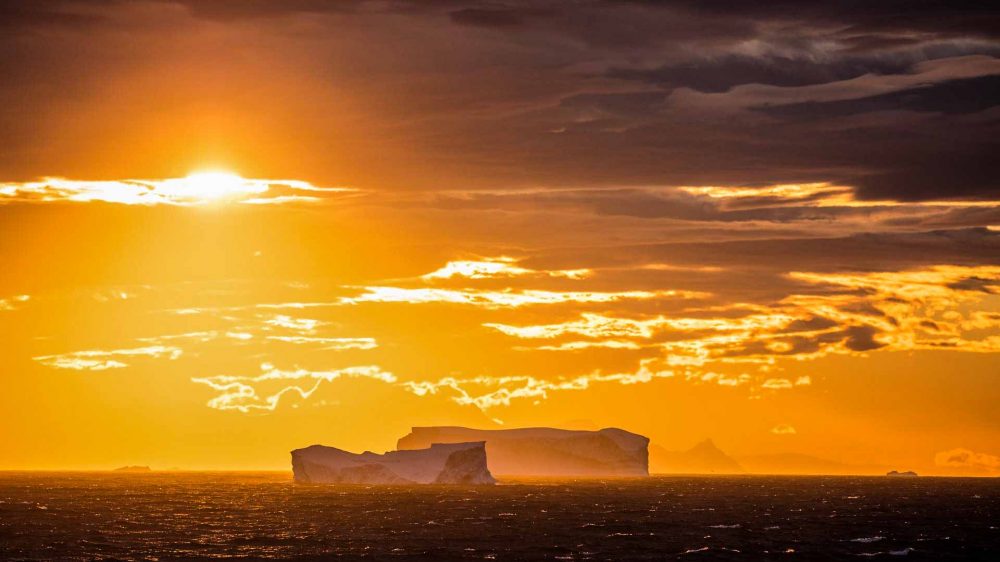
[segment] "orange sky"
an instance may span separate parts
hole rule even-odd
[[[740,13],[724,21],[686,5],[668,9],[628,3],[596,23],[560,11],[495,13],[469,6],[306,2],[275,10],[262,3],[144,1],[122,4],[49,0],[10,15],[0,43],[0,145],[0,377],[0,469],[100,469],[129,464],[187,468],[288,468],[288,450],[313,443],[381,452],[416,425],[623,427],[674,451],[708,438],[736,459],[795,454],[839,463],[839,471],[873,473],[891,469],[966,475],[1000,475],[1000,203],[988,154],[995,143],[996,40],[977,27],[939,29],[915,16],[912,29],[881,29],[858,14],[854,33],[910,42],[861,48],[859,35],[815,37],[842,16],[811,12],[774,35],[774,14]],[[764,64],[779,69],[727,84]],[[690,53],[712,53],[688,70]]]

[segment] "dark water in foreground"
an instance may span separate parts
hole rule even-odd
[[[726,560],[806,560],[876,558],[891,560],[1000,560],[1000,479],[821,477],[656,477],[644,480],[598,481],[524,481],[493,487],[337,487],[293,485],[288,474],[216,473],[172,473],[140,475],[49,473],[0,473],[0,558],[18,560],[79,560],[112,559],[186,560],[210,558],[271,559],[391,559]]]

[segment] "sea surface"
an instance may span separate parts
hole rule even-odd
[[[1000,560],[1000,479],[845,477],[656,477],[638,480],[575,481],[565,480],[512,481],[493,487],[396,487],[295,485],[286,473],[0,473],[0,560],[190,560],[227,558],[249,560],[360,560],[842,560],[874,558],[888,560]]]

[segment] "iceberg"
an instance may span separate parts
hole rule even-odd
[[[648,438],[617,428],[607,428],[596,431],[569,430],[543,427],[500,430],[480,430],[461,427],[414,427],[409,434],[398,440],[397,449],[401,451],[419,449],[439,443],[459,443],[471,441],[484,441],[490,471],[502,476],[590,477],[648,477]]]
[[[125,466],[119,467],[114,469],[113,472],[122,473],[148,473],[153,471],[149,466],[141,466],[137,465],[133,466]]]
[[[435,443],[426,448],[377,454],[369,451],[358,454],[331,447],[316,445],[291,451],[294,480],[301,483],[401,484],[494,484],[495,480],[487,468],[485,443],[481,442]]]

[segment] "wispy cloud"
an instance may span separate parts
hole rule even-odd
[[[355,189],[340,187],[318,187],[300,180],[271,179],[250,179],[223,172],[201,172],[183,178],[86,181],[61,178],[45,178],[35,182],[0,183],[0,203],[39,203],[70,202],[77,203],[98,202],[129,205],[175,205],[179,206],[198,205],[220,202],[235,202],[249,204],[278,204],[321,201],[325,198],[355,193]]]
[[[0,298],[0,311],[14,311],[21,307],[31,299],[30,295],[14,295],[16,296],[5,298]]]
[[[320,337],[298,336],[279,336],[271,335],[266,337],[267,340],[277,341],[295,344],[311,344],[316,345],[325,350],[346,350],[351,349],[368,350],[377,348],[377,341],[373,338],[340,338]]]
[[[244,413],[255,411],[274,411],[285,394],[296,394],[303,399],[309,398],[325,382],[330,382],[342,378],[366,378],[388,383],[396,383],[396,377],[377,366],[358,366],[335,370],[315,371],[303,369],[283,370],[266,363],[261,365],[261,374],[253,376],[241,376],[221,375],[191,378],[192,382],[206,385],[222,394],[209,400],[207,405],[212,408],[222,410],[234,410]],[[300,384],[287,384],[293,381]]]
[[[976,306],[1000,289],[1000,267],[943,265],[910,270],[865,272],[792,272],[785,276],[794,292],[769,303],[729,302],[678,302],[676,314],[641,314],[641,310],[663,310],[661,299],[690,299],[707,295],[678,290],[575,291],[378,286],[338,287],[337,291],[357,291],[355,295],[308,303],[251,304],[213,309],[197,309],[183,317],[189,331],[139,338],[147,347],[106,351],[87,351],[35,357],[40,363],[57,368],[92,370],[124,368],[132,356],[175,359],[181,352],[174,344],[192,347],[194,356],[215,346],[240,346],[268,361],[280,344],[303,347],[302,351],[370,351],[377,357],[379,346],[376,337],[341,336],[341,327],[318,315],[303,316],[293,310],[342,306],[450,304],[473,307],[487,319],[504,311],[533,305],[566,304],[572,316],[567,319],[529,324],[482,322],[483,327],[518,341],[508,349],[539,353],[589,353],[641,355],[635,370],[548,377],[533,374],[429,377],[404,376],[400,381],[380,374],[382,370],[283,370],[267,365],[262,375],[197,377],[194,381],[220,391],[211,407],[242,412],[274,410],[287,392],[309,399],[319,384],[345,375],[375,378],[396,384],[417,395],[444,393],[456,403],[484,409],[506,406],[517,400],[545,400],[551,393],[587,389],[596,384],[638,384],[671,377],[693,384],[735,388],[756,397],[806,388],[814,383],[809,375],[782,376],[782,359],[812,360],[826,355],[938,349],[965,352],[1000,351],[1000,315]],[[589,304],[607,304],[605,312],[585,312],[578,310]],[[515,318],[554,318],[541,308],[536,315]],[[552,312],[564,316],[566,309],[560,308]]]
[[[940,467],[964,469],[974,472],[993,475],[1000,474],[1000,457],[994,455],[983,453],[979,453],[963,448],[956,448],[949,450],[940,452],[935,455],[934,460],[935,464]]]
[[[671,290],[643,291],[638,290],[609,292],[587,291],[510,290],[496,291],[467,289],[414,288],[383,286],[365,286],[363,294],[353,297],[345,297],[338,302],[345,304],[353,304],[377,302],[386,303],[404,303],[415,304],[438,303],[460,304],[488,308],[514,308],[533,305],[545,305],[567,303],[606,303],[630,300],[645,300],[669,298],[700,298],[708,295],[703,292]]]
[[[291,330],[303,333],[314,333],[318,327],[325,323],[315,319],[305,318],[297,318],[286,315],[276,315],[264,321],[264,323],[269,326]]]
[[[789,278],[826,289],[827,293],[790,295],[771,305],[732,304],[711,309],[726,314],[717,316],[679,316],[625,317],[585,312],[577,319],[551,324],[519,325],[488,323],[483,325],[518,339],[539,340],[586,338],[519,348],[549,351],[567,351],[596,347],[658,347],[664,351],[664,361],[671,366],[702,366],[712,361],[735,362],[772,362],[780,357],[814,358],[833,353],[862,353],[878,350],[893,351],[939,349],[974,352],[1000,351],[1000,315],[966,307],[1000,291],[1000,267],[937,266],[920,270],[834,274],[792,272]],[[784,379],[776,379],[764,388],[778,388]]]
[[[832,207],[994,207],[1000,205],[1000,201],[992,200],[950,200],[940,199],[931,201],[911,202],[886,199],[878,200],[857,198],[855,188],[826,182],[801,184],[785,184],[757,187],[727,186],[684,186],[677,189],[682,192],[720,202],[727,208],[745,208],[777,206]]]
[[[693,331],[749,331],[783,326],[795,318],[786,314],[759,314],[741,318],[670,318],[659,316],[643,319],[612,317],[595,313],[582,313],[580,319],[556,324],[522,326],[488,323],[483,326],[493,328],[507,335],[529,339],[550,339],[570,334],[594,338],[620,337],[651,338],[662,330]]]
[[[32,358],[38,362],[51,368],[97,371],[122,368],[129,366],[129,364],[119,359],[141,357],[157,359],[163,358],[174,360],[180,357],[183,353],[179,347],[156,345],[144,347],[108,350],[93,350],[79,351],[63,354],[39,356]]]
[[[790,389],[796,386],[807,386],[811,384],[811,378],[807,376],[802,376],[793,381],[785,378],[767,378],[761,386],[761,388],[772,390],[777,390]]]
[[[576,279],[581,279],[592,275],[593,271],[589,269],[555,270],[535,270],[517,266],[519,260],[510,257],[502,256],[475,260],[469,260],[451,261],[439,269],[421,276],[425,280],[434,280],[458,278],[475,279],[505,278],[514,277],[550,277]]]
[[[793,435],[797,434],[797,430],[793,426],[786,424],[779,424],[770,429],[770,433],[777,435]]]
[[[512,400],[527,399],[544,400],[551,391],[575,391],[586,390],[596,383],[638,384],[648,382],[656,378],[668,378],[673,376],[672,372],[666,371],[656,372],[643,365],[636,373],[604,374],[598,373],[554,380],[547,380],[530,376],[490,377],[486,376],[467,378],[446,377],[435,381],[406,381],[401,384],[414,394],[421,396],[447,391],[454,392],[453,400],[460,405],[472,405],[482,410],[500,406],[509,406]]]

